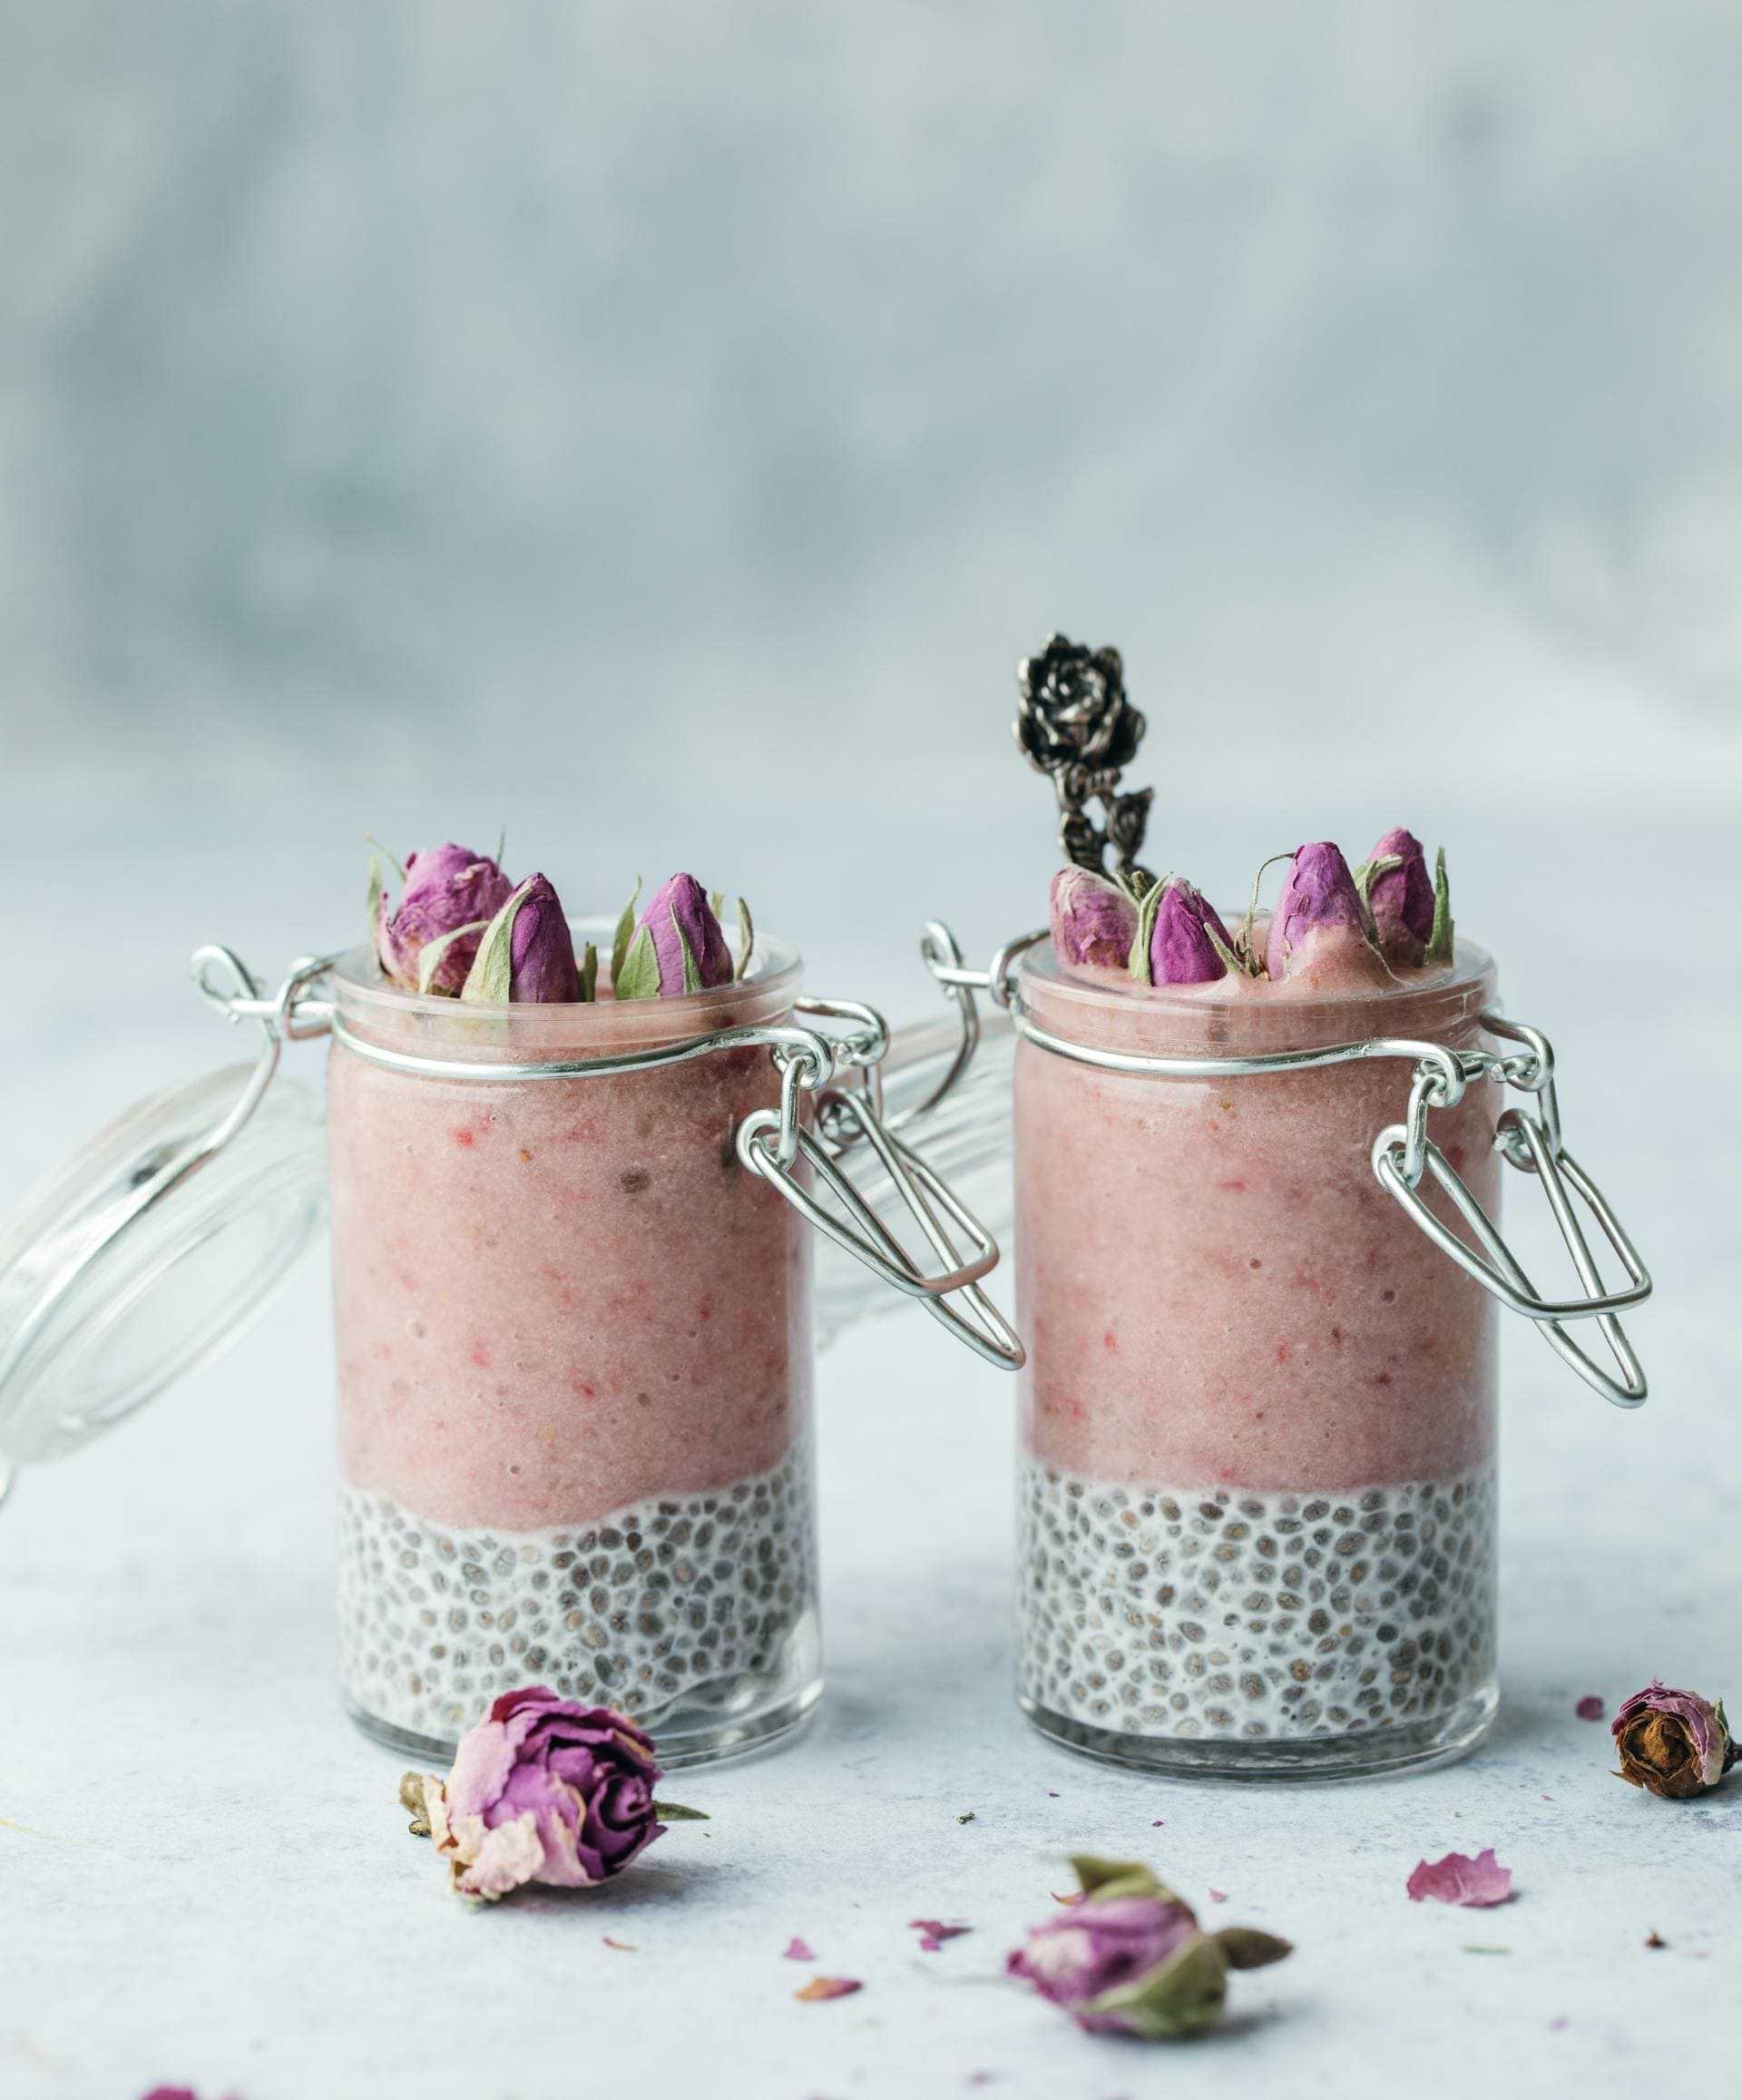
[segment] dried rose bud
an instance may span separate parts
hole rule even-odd
[[[1375,938],[1387,960],[1410,967],[1423,963],[1434,929],[1434,887],[1421,843],[1406,829],[1399,828],[1386,832],[1375,844],[1368,859],[1354,871],[1356,887],[1369,911]]]
[[[735,973],[732,955],[707,894],[694,877],[681,872],[671,877],[654,897],[625,951],[612,986],[618,999],[683,996],[730,983]]]
[[[1195,887],[1182,878],[1169,876],[1146,896],[1141,930],[1148,934],[1144,950],[1131,960],[1133,972],[1152,984],[1189,984],[1215,981],[1227,976],[1230,966],[1238,967],[1223,921]]]
[[[1080,1857],[1072,1860],[1084,1891],[1081,1902],[1032,1931],[1023,1947],[1008,1956],[1006,1972],[1027,1980],[1086,2029],[1160,2040],[1191,2035],[1212,2026],[1222,2013],[1228,1968],[1256,1968],[1285,1958],[1290,1944],[1261,1931],[1236,1928],[1206,1935],[1190,1908],[1140,1865]]]
[[[622,1871],[661,1832],[652,1793],[660,1775],[651,1738],[616,1711],[569,1703],[541,1685],[498,1697],[486,1718],[461,1738],[448,1778],[422,1774],[424,1804],[434,1845],[449,1860],[455,1889],[466,1897],[494,1900],[529,1880],[565,1887],[592,1887]]]
[[[541,872],[527,878],[514,892],[486,927],[459,996],[466,1002],[485,1004],[576,1002],[583,996],[569,925],[553,887]]]
[[[404,891],[391,911],[381,890],[379,859],[372,871],[370,912],[377,957],[387,976],[404,988],[455,996],[462,988],[475,957],[484,927],[512,895],[514,886],[495,860],[452,842],[432,849],[415,851],[406,857]]]
[[[1301,969],[1328,948],[1371,953],[1365,908],[1346,859],[1333,842],[1305,843],[1295,851],[1269,923],[1266,959],[1269,977],[1278,980]]]
[[[1721,1702],[1716,1705],[1689,1692],[1669,1688],[1654,1678],[1649,1685],[1622,1703],[1610,1727],[1621,1762],[1618,1776],[1664,1799],[1687,1799],[1714,1788],[1738,1756],[1738,1746],[1731,1740]]]
[[[1122,970],[1128,965],[1139,919],[1139,908],[1128,892],[1108,878],[1074,865],[1060,870],[1052,879],[1050,902],[1051,930],[1055,955],[1065,967],[1096,967]]]

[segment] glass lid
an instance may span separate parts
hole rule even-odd
[[[306,1088],[282,1078],[268,1087],[276,1062],[276,1040],[258,1064],[231,1066],[140,1103],[50,1173],[0,1223],[0,1493],[12,1467],[65,1455],[100,1433],[226,1346],[255,1315],[321,1225],[326,1174],[320,1105]]]

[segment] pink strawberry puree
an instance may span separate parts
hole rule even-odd
[[[653,1495],[702,1492],[767,1471],[805,1430],[809,1408],[808,1233],[777,1192],[739,1165],[730,1138],[743,1114],[776,1101],[777,1081],[766,1049],[742,1048],[631,1075],[483,1084],[382,1069],[335,1042],[328,1088],[341,1468],[346,1481],[436,1523],[526,1531],[586,1523]],[[465,1062],[584,1058],[648,1048],[720,1027],[786,1018],[797,985],[797,963],[780,956],[749,983],[678,999],[484,1009],[394,992],[356,957],[338,975],[340,1016],[352,1031],[392,1049]]]
[[[1368,1158],[1376,1133],[1404,1119],[1412,1065],[1394,1058],[1308,1073],[1199,1081],[1113,1075],[1022,1045],[1015,1094],[1018,1321],[1030,1347],[1023,1385],[1024,1443],[1040,1462],[1107,1483],[1316,1490],[1454,1477],[1489,1458],[1493,1442],[1496,1337],[1493,1300],[1424,1236],[1375,1180]],[[1403,986],[1350,985],[1316,971],[1273,984],[1243,980],[1150,990],[1106,973],[1065,977],[1044,947],[1024,966],[1022,997],[1039,1028],[1095,1047],[1206,1058],[1319,1045],[1383,1034],[1474,1047],[1494,983],[1488,957],[1463,944],[1453,969],[1404,971]],[[1433,1112],[1429,1131],[1492,1215],[1497,1195],[1496,1087],[1473,1082],[1457,1109]]]

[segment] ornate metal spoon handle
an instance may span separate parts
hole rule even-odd
[[[1120,775],[1135,756],[1146,729],[1145,717],[1126,697],[1121,653],[1111,646],[1094,650],[1053,633],[1038,655],[1023,660],[1018,667],[1019,696],[1014,732],[1019,747],[1032,767],[1052,779],[1061,813],[1058,839],[1069,862],[1101,873],[1109,846],[1115,851],[1115,873],[1140,890],[1154,879],[1136,860],[1144,838],[1153,789],[1119,792]],[[1103,820],[1098,824],[1085,806],[1093,799],[1101,801]]]

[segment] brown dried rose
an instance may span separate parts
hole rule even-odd
[[[1668,1688],[1657,1680],[1621,1703],[1611,1727],[1620,1761],[1618,1776],[1664,1799],[1688,1799],[1714,1788],[1740,1754],[1730,1737],[1721,1702],[1716,1705],[1689,1692]]]

